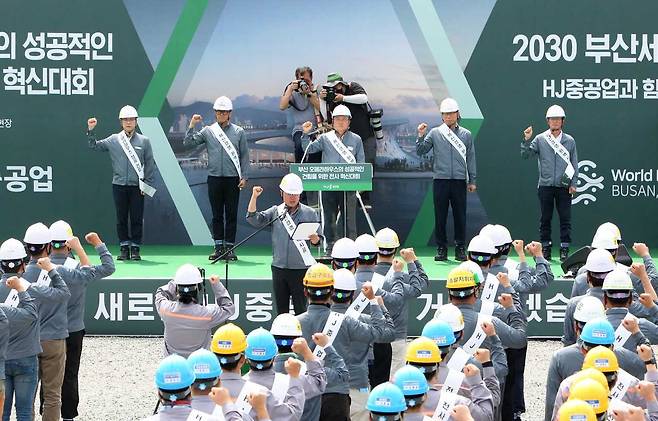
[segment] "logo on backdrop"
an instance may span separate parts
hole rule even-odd
[[[579,171],[577,185],[577,195],[572,200],[572,206],[581,202],[585,205],[595,202],[597,199],[595,194],[604,188],[603,182],[605,178],[601,175],[598,175],[595,171],[597,167],[596,163],[590,160],[582,160],[584,161],[579,161],[578,166]]]

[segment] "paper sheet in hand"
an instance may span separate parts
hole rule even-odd
[[[292,240],[308,240],[310,235],[316,234],[319,228],[320,223],[316,222],[303,222],[298,224],[295,230],[292,235]]]

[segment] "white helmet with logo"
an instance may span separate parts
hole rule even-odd
[[[290,337],[302,337],[302,332],[301,325],[299,321],[295,316],[290,313],[281,313],[273,320],[270,332],[272,335]]]
[[[354,274],[350,270],[343,268],[334,271],[333,275],[334,279],[334,290],[352,291],[356,291],[356,282]]]
[[[225,96],[219,96],[215,101],[213,105],[213,109],[216,111],[232,111],[233,109],[232,101],[227,97]]]
[[[203,282],[199,269],[195,266],[191,264],[184,264],[178,268],[176,272],[173,280],[176,285],[194,285],[199,284]]]
[[[66,241],[70,240],[73,236],[72,228],[68,223],[62,220],[58,220],[52,224],[49,229],[51,235],[52,241]]]
[[[333,259],[337,259],[354,260],[358,258],[359,254],[358,250],[354,241],[349,238],[345,237],[336,241],[332,249],[331,256]]]
[[[452,98],[445,98],[440,104],[440,112],[443,113],[448,113],[455,112],[459,111],[459,106],[457,102],[457,101]]]
[[[584,267],[588,272],[601,273],[607,273],[612,271],[616,268],[616,264],[614,259],[612,255],[608,250],[601,248],[596,248],[589,253],[586,260]]]
[[[496,254],[498,251],[495,246],[493,240],[486,236],[482,235],[476,235],[470,241],[467,248],[468,252],[486,254]]]
[[[464,320],[463,315],[460,309],[456,306],[450,303],[440,306],[435,313],[434,318],[442,320],[448,323],[451,327],[454,332],[461,332],[464,328]]]
[[[0,246],[0,261],[11,261],[24,259],[27,255],[23,243],[16,239],[11,238],[3,242]]]
[[[375,236],[377,246],[381,249],[394,249],[400,246],[399,238],[396,232],[390,228],[386,227],[378,231]]]
[[[591,296],[585,296],[577,303],[574,313],[574,319],[579,322],[584,323],[597,318],[605,318],[605,309],[601,300],[595,297]]]
[[[379,250],[376,239],[372,235],[368,234],[363,234],[356,238],[355,242],[357,249],[360,254],[376,254]]]
[[[120,109],[119,115],[119,119],[132,118],[138,118],[138,113],[136,109],[132,106],[130,105],[126,105]]]
[[[49,244],[52,240],[50,232],[47,226],[40,222],[32,225],[26,230],[24,238],[24,243],[28,244],[39,245]]]
[[[565,116],[565,112],[563,108],[561,106],[557,105],[551,105],[548,109],[546,113],[546,118],[564,118]]]

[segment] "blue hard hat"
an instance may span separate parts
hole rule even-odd
[[[213,353],[206,349],[200,349],[190,354],[187,360],[188,364],[193,371],[197,382],[198,381],[216,378],[220,376],[222,372],[217,356]]]
[[[393,383],[403,392],[404,396],[416,396],[425,394],[429,390],[429,386],[423,373],[416,367],[410,365],[406,365],[396,371],[393,377]],[[414,402],[409,405],[415,406]]]
[[[276,356],[278,350],[275,338],[270,332],[262,328],[257,328],[248,334],[246,339],[247,343],[245,354],[247,359],[255,361],[268,361],[272,359]]]
[[[452,327],[445,321],[438,319],[432,319],[423,327],[421,335],[435,341],[438,347],[446,347],[455,343],[456,341]]]
[[[588,343],[599,345],[610,345],[614,343],[615,339],[615,330],[609,321],[605,318],[598,318],[590,320],[586,323],[580,335],[581,340]]]
[[[385,382],[375,387],[370,393],[367,401],[366,408],[371,412],[390,414],[397,414],[405,411],[407,407],[403,392],[402,392],[398,386],[390,382]]]
[[[192,385],[195,379],[194,373],[186,359],[178,355],[170,355],[161,361],[155,373],[155,382],[158,389],[170,391],[184,389]]]

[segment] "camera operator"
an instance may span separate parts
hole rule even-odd
[[[368,106],[368,98],[365,89],[358,83],[345,81],[339,73],[330,73],[327,77],[327,81],[322,87],[320,94],[320,110],[325,121],[332,122],[332,113],[335,107],[341,104],[347,106],[351,113],[352,117],[350,124],[350,130],[356,134],[362,139],[365,157],[365,162],[373,164],[373,176],[377,148],[375,138],[375,133],[371,125]],[[368,192],[363,192],[362,197],[367,208],[369,206],[370,200]]]

